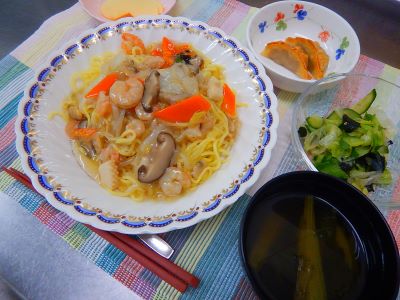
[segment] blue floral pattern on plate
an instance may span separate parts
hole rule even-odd
[[[264,22],[260,22],[258,25],[258,27],[261,33],[264,33],[266,26],[267,28],[267,23],[265,20]]]
[[[301,21],[304,20],[307,15],[307,11],[303,10],[299,10],[297,13],[297,19]]]
[[[336,51],[336,57],[335,55],[336,60],[339,60],[345,53],[345,49],[349,47],[349,42],[347,37],[344,37],[341,42],[340,46],[339,47]]]

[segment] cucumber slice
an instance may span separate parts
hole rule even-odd
[[[352,109],[346,108],[345,108],[341,111],[343,111],[343,115],[345,114],[353,120],[357,122],[363,121],[362,120],[362,119],[361,115]]]
[[[389,149],[388,146],[382,145],[384,146],[380,146],[377,150],[378,153],[383,156],[389,153]]]
[[[343,141],[350,145],[352,147],[357,147],[362,145],[366,142],[361,138],[348,136],[344,136],[343,139]]]
[[[314,128],[317,129],[321,127],[322,127],[324,120],[323,118],[317,115],[312,115],[308,117],[307,116],[306,120],[308,124],[309,125]]]
[[[366,146],[357,146],[359,147],[354,147],[352,150],[351,157],[356,159],[369,153],[371,148]]]
[[[328,117],[325,119],[329,122],[328,123],[334,124],[338,126],[342,123],[342,118],[335,109],[334,111],[330,113]]]
[[[370,107],[375,99],[377,94],[375,89],[373,89],[363,98],[351,107],[352,110],[359,114],[363,114],[363,113],[367,112]]]

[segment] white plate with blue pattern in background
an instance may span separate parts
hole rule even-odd
[[[25,172],[30,177],[35,188],[56,208],[66,213],[75,220],[92,225],[100,229],[132,234],[157,233],[188,227],[217,214],[237,200],[255,182],[270,159],[272,150],[277,140],[278,115],[277,110],[277,99],[272,90],[272,83],[266,75],[262,66],[255,60],[253,55],[235,39],[228,36],[220,30],[199,22],[167,16],[144,16],[139,18],[126,18],[115,22],[105,23],[94,29],[87,31],[50,56],[48,63],[37,69],[35,79],[27,85],[24,96],[19,105],[15,130],[17,136],[16,145]],[[48,117],[49,113],[60,109],[60,104],[71,91],[69,84],[72,74],[88,68],[91,57],[110,51],[116,52],[120,47],[120,36],[122,32],[130,32],[140,37],[145,44],[161,40],[164,35],[173,40],[190,43],[214,62],[224,67],[226,82],[236,91],[238,101],[248,103],[247,107],[237,109],[241,125],[229,159],[215,174],[195,190],[173,201],[162,202],[153,200],[137,202],[129,198],[115,196],[103,189],[85,173],[73,156],[70,142],[64,132],[65,122],[59,118],[50,121]]]

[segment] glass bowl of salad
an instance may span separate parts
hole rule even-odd
[[[294,108],[292,122],[292,139],[295,148],[309,169],[326,173],[342,179],[353,185],[367,195],[377,206],[383,210],[400,207],[400,86],[385,79],[361,74],[335,74],[316,82],[301,94]],[[321,91],[321,86],[333,81],[340,82],[328,90]]]

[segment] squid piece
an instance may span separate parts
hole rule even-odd
[[[207,96],[211,99],[215,101],[218,101],[222,99],[223,97],[223,82],[220,80],[219,80],[213,76],[212,75],[208,81],[207,88]]]
[[[160,76],[160,92],[159,96],[161,100],[165,101],[171,104],[175,103],[181,100],[189,97],[195,95],[199,94],[199,87],[196,75],[192,71],[191,66],[186,65],[183,63],[176,63],[169,68],[159,70]]]
[[[110,190],[115,190],[118,186],[118,173],[117,164],[115,160],[108,160],[100,165],[98,171],[99,176],[101,185]]]

